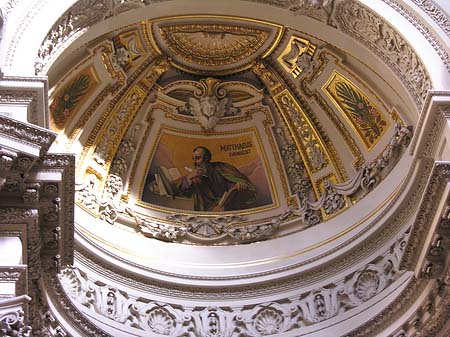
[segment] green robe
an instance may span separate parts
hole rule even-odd
[[[233,166],[229,164],[221,162],[210,162],[207,166],[207,172],[205,176],[201,176],[189,183],[186,177],[183,177],[177,185],[177,189],[181,195],[194,197],[194,211],[211,211],[217,207],[225,192],[229,191],[238,182],[245,184],[248,188],[241,190],[233,190],[226,199],[222,206],[224,211],[231,211],[252,208],[256,200],[256,188],[246,175]]]

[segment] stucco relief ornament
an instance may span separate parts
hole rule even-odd
[[[100,208],[99,212],[100,218],[106,221],[111,224],[117,220],[119,213],[123,213],[125,210],[125,205],[121,202],[120,197],[120,193],[122,189],[123,185],[122,179],[118,176],[114,174],[110,174],[107,179],[103,199],[98,201]]]
[[[189,109],[192,114],[200,124],[204,130],[208,131],[214,129],[218,121],[227,114],[225,110],[229,109],[230,99],[226,97],[226,93],[224,89],[219,89],[220,81],[212,78],[208,78],[200,80],[201,90],[200,89],[201,95],[198,91],[193,94],[198,97],[189,97]]]
[[[333,20],[333,16],[335,7],[335,0],[298,0],[296,4],[292,5],[289,9],[293,12],[306,15],[315,19],[325,22],[331,26],[336,27],[336,25]]]
[[[0,148],[0,189],[2,189],[6,182],[6,179],[8,175],[12,168],[14,160],[17,158],[17,154],[11,151],[5,150],[7,149]]]
[[[85,207],[90,210],[94,210],[97,206],[96,196],[95,194],[97,178],[93,174],[88,176],[82,184],[77,184],[75,188],[76,192],[76,202],[81,204]]]
[[[208,307],[203,310],[193,317],[195,324],[198,328],[200,336],[203,337],[221,337],[230,336],[226,332],[230,330],[226,323],[230,321],[231,316],[229,312],[224,311],[217,307]]]
[[[189,99],[189,103],[194,116],[195,116],[203,128],[208,131],[213,129],[217,123],[225,114],[225,108],[229,99],[225,98],[220,100],[220,101],[215,97],[205,97],[198,99],[193,97]]]
[[[73,267],[67,267],[58,274],[59,280],[68,297],[82,306],[85,314],[96,313],[112,321],[116,324],[121,324],[124,329],[130,326],[140,330],[142,336],[146,333],[171,336],[227,337],[250,336],[254,337],[284,334],[331,319],[360,305],[377,295],[392,284],[404,273],[399,267],[408,235],[406,232],[381,255],[374,259],[371,263],[320,288],[306,292],[292,292],[289,298],[283,298],[269,303],[249,304],[242,307],[229,306],[211,307],[196,305],[187,307],[180,304],[164,303],[143,297],[137,298],[123,290],[99,280],[89,278],[87,274]]]
[[[31,331],[31,327],[24,324],[24,313],[22,310],[16,311],[8,312],[0,316],[0,335],[7,337],[19,336],[26,337],[30,336]]]

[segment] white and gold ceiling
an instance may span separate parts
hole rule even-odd
[[[385,80],[361,60],[310,34],[270,22],[234,16],[204,15],[186,15],[136,22],[98,37],[86,44],[86,55],[75,60],[59,78],[53,78],[50,106],[50,127],[59,133],[59,144],[69,151],[77,152],[77,204],[80,210],[93,218],[130,227],[147,236],[165,240],[208,244],[246,242],[276,237],[282,233],[302,230],[329,220],[350,209],[369,193],[391,171],[413,134],[406,114],[388,103],[372,84],[374,80],[382,84]],[[200,192],[181,194],[179,180],[193,170],[192,151],[198,146],[206,146],[212,152],[212,162],[222,162],[238,170],[248,179],[253,194],[228,207],[210,207],[198,201]],[[365,73],[371,73],[370,82]]]
[[[416,331],[416,313],[425,314],[440,282],[424,281],[449,269],[445,261],[427,257],[427,247],[439,241],[432,235],[449,191],[444,178],[448,176],[447,164],[435,164],[435,160],[450,157],[434,95],[448,95],[439,89],[449,88],[445,48],[424,29],[392,1],[319,0],[139,1],[79,0],[69,8],[58,1],[52,13],[48,3],[30,9],[30,25],[17,28],[39,32],[40,40],[15,39],[13,34],[3,63],[7,71],[20,73],[22,64],[37,74],[48,76],[49,96],[47,127],[58,134],[50,152],[75,153],[74,264],[59,271],[57,293],[48,292],[56,316],[73,336],[208,336],[247,337],[271,335],[288,336],[399,336],[400,330]],[[187,177],[195,168],[192,155],[199,146],[209,149],[216,172],[226,180],[209,204],[202,198],[207,194],[203,188],[192,188]],[[45,7],[53,23],[39,31],[43,17],[39,9]],[[37,53],[31,57],[23,51],[31,44]]]
[[[394,226],[378,227],[389,217],[393,205],[404,190],[403,183],[411,162],[406,150],[413,135],[417,107],[423,104],[425,88],[430,84],[423,66],[405,46],[408,66],[415,62],[418,76],[422,76],[423,87],[408,90],[414,78],[398,76],[392,64],[372,63],[374,55],[364,57],[365,47],[352,43],[349,49],[343,33],[327,32],[337,24],[357,32],[362,28],[349,20],[355,8],[364,8],[354,3],[343,2],[333,9],[336,22],[327,22],[327,16],[315,18],[299,15],[295,22],[212,11],[171,15],[149,14],[151,18],[132,19],[133,10],[125,11],[126,25],[117,20],[108,25],[101,23],[95,33],[85,34],[64,51],[54,63],[39,65],[49,74],[49,127],[58,133],[55,150],[76,153],[75,233],[80,247],[106,260],[117,268],[129,268],[139,275],[191,286],[197,281],[214,287],[258,282],[296,273],[333,259],[358,242],[366,252],[378,249],[380,241],[362,242],[375,231],[386,241],[393,242],[389,232],[402,223],[397,220]],[[199,145],[208,148],[219,173],[232,183],[245,180],[246,190],[233,192],[225,199],[228,187],[220,189],[213,203],[203,202],[205,192],[183,187],[185,177],[194,169],[193,152]],[[386,34],[394,34],[394,30],[385,25]],[[44,41],[40,53],[48,51]]]

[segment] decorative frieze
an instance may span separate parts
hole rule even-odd
[[[432,2],[434,1],[426,0],[413,0],[413,2],[417,5],[430,17],[440,26],[447,35],[449,38],[450,36],[450,23],[448,19],[448,15],[445,14],[437,5]]]
[[[103,0],[84,0],[76,2],[67,12],[63,14],[53,26],[40,46],[35,64],[35,70],[36,74],[40,74],[44,73],[44,66],[49,57],[54,56],[55,51],[75,35],[84,29],[104,19],[109,9],[109,1]]]
[[[426,237],[433,220],[433,216],[438,210],[438,201],[442,196],[444,191],[450,178],[450,163],[437,163],[435,164],[428,183],[419,209],[415,219],[414,223],[402,262],[402,269],[413,270],[419,261],[419,257],[425,244]],[[428,275],[439,274],[439,271],[433,272],[432,264],[424,267],[423,274]],[[441,229],[445,231],[447,224],[446,213],[441,220]],[[439,252],[442,242],[437,238],[430,244],[435,246],[439,242],[439,248],[433,252]],[[436,270],[439,264],[442,268],[442,263],[434,265]]]
[[[432,89],[432,84],[425,67],[414,51],[397,31],[387,23],[379,16],[364,6],[354,1],[343,1],[336,6],[336,20],[340,29],[361,42],[387,63],[408,89],[413,96],[416,104],[419,109],[423,106],[428,90]]]
[[[211,306],[199,304],[189,307],[174,303],[165,303],[146,298],[141,293],[139,297],[101,281],[93,280],[87,275],[76,268],[69,267],[61,271],[59,279],[66,293],[73,300],[84,306],[86,311],[90,311],[121,324],[157,334],[171,336],[191,335],[200,336],[235,336],[235,334],[255,337],[283,333],[324,321],[357,307],[379,294],[403,274],[398,268],[406,239],[403,235],[387,252],[367,265],[342,279],[318,289],[273,301],[243,306]]]
[[[41,155],[45,154],[56,137],[56,134],[50,131],[22,122],[20,122],[11,118],[0,115],[0,136],[7,137],[21,143],[31,146],[40,150],[39,154]]]
[[[405,8],[402,4],[395,0],[382,0],[393,8],[411,23],[427,40],[434,49],[441,59],[446,67],[448,72],[450,72],[450,56],[445,47],[435,35],[435,33],[430,31],[427,25],[423,24],[421,20],[417,19],[416,14]],[[439,25],[448,36],[450,36],[450,26],[448,16],[436,5],[429,0],[412,0]]]

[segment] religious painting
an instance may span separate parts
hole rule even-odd
[[[388,128],[388,121],[379,110],[363,92],[354,84],[336,71],[334,71],[328,82],[324,85],[323,89],[328,96],[342,113],[345,118],[364,144],[368,150],[372,149]]]
[[[151,158],[142,190],[141,201],[152,205],[181,210],[205,212],[223,212],[244,210],[272,205],[273,201],[267,167],[255,129],[250,129],[244,132],[229,134],[188,135],[178,133],[172,130],[162,129]]]
[[[52,95],[52,101],[50,105],[51,125],[52,129],[60,130],[63,129],[65,124],[70,117],[75,114],[76,111],[95,89],[99,83],[97,76],[93,67],[89,67],[84,70],[71,79],[71,81],[57,91],[56,94]]]

